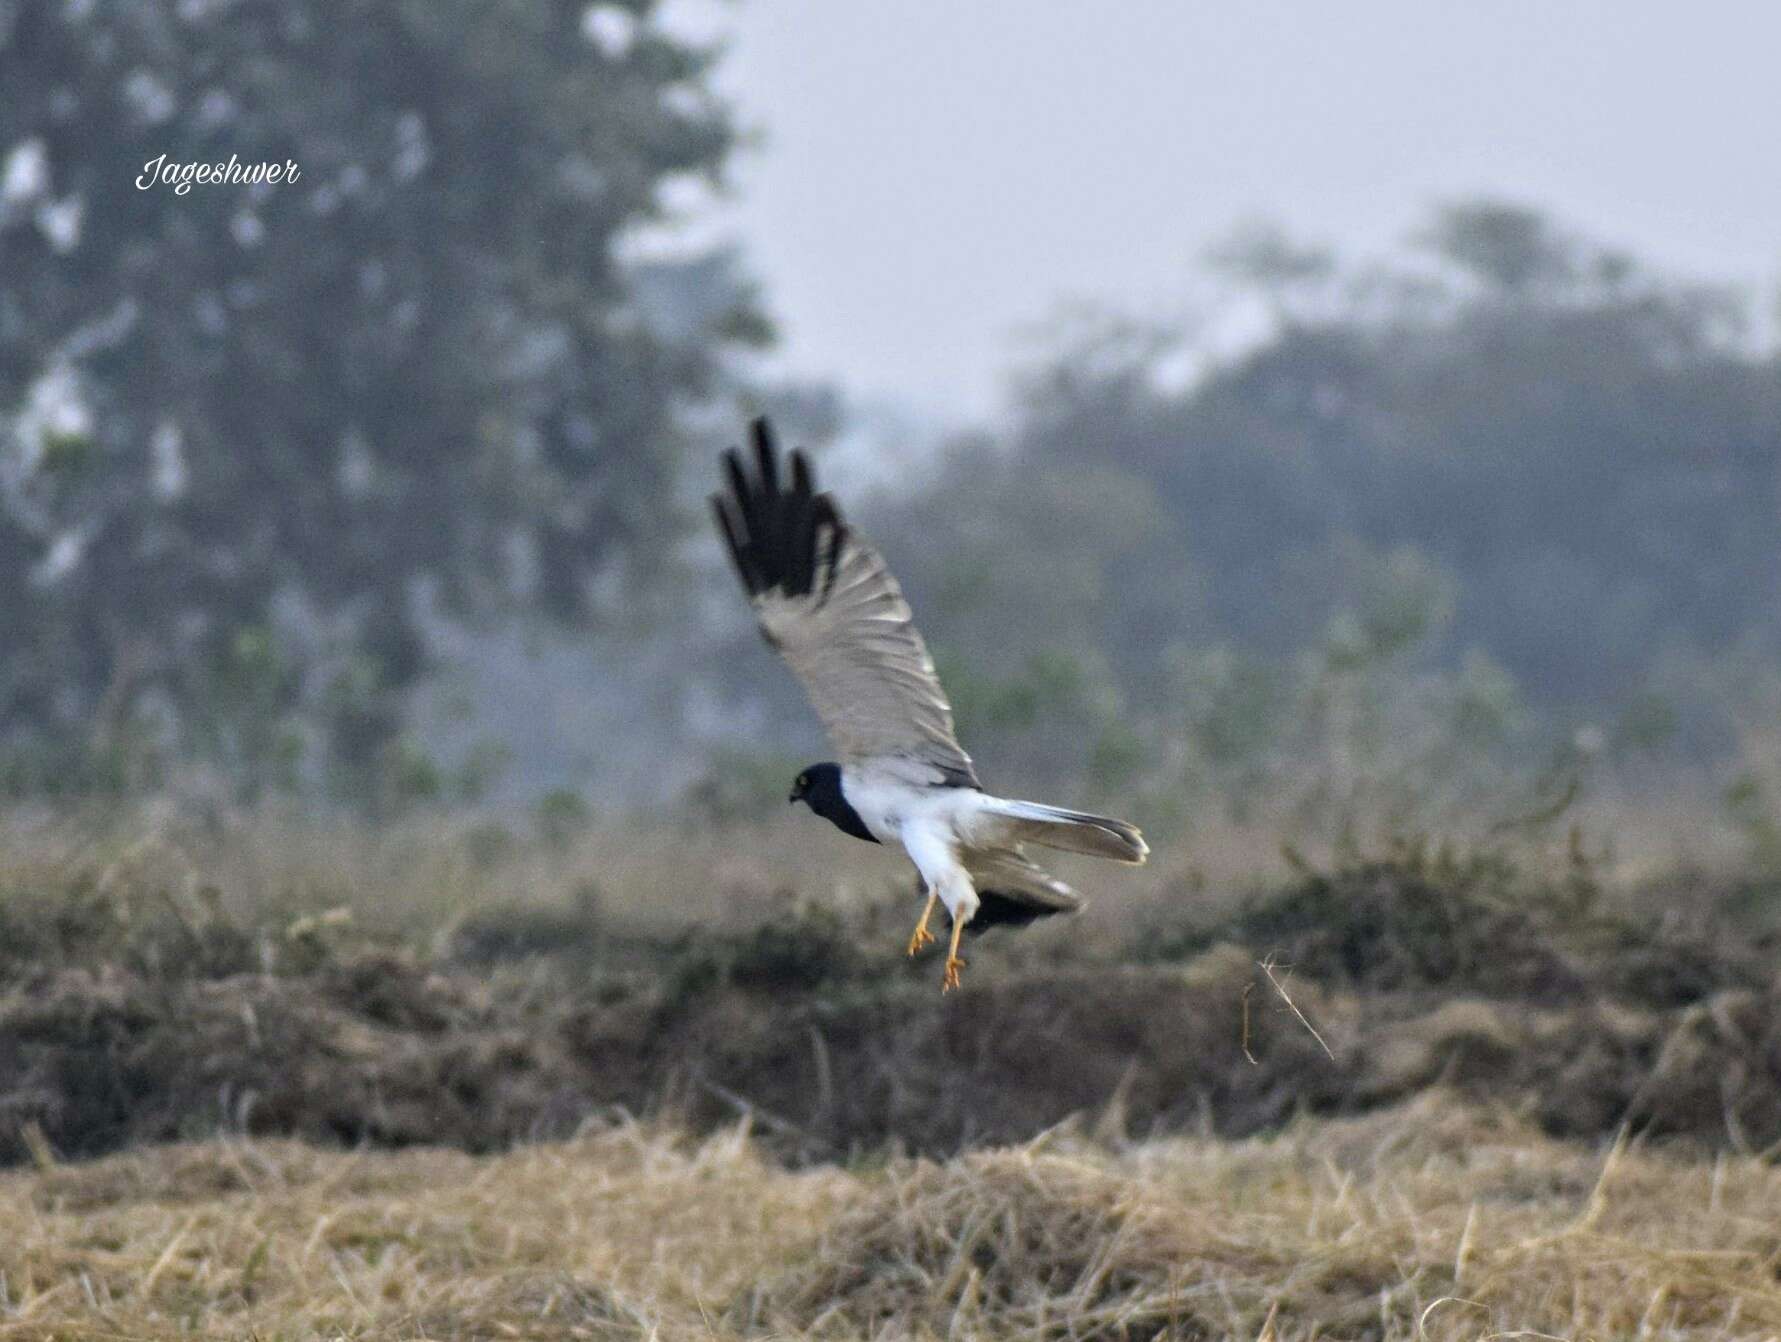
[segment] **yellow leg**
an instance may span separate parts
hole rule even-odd
[[[960,984],[959,971],[966,965],[966,961],[958,955],[959,941],[966,921],[956,916],[952,920],[952,930],[948,955],[944,970],[942,988],[942,993],[958,988]]]
[[[937,893],[930,891],[921,916],[907,946],[907,954],[912,957],[921,949],[934,942],[935,938],[928,928],[928,923],[938,899]]]

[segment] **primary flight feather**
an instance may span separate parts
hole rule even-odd
[[[752,424],[752,461],[733,449],[724,455],[727,490],[712,497],[718,525],[765,636],[798,677],[840,758],[801,771],[791,795],[853,837],[903,848],[921,876],[929,898],[907,949],[912,955],[934,939],[927,926],[936,901],[945,904],[953,925],[942,990],[959,985],[959,934],[997,924],[1019,924],[1081,908],[1080,897],[1025,856],[1026,842],[1133,863],[1143,863],[1148,850],[1137,829],[1122,821],[1035,803],[997,798],[983,792],[971,760],[955,738],[951,709],[901,590],[877,551],[845,523],[831,495],[816,492],[808,460],[794,450],[784,477],[770,427],[761,419]]]

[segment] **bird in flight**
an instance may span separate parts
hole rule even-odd
[[[790,795],[855,839],[901,848],[919,872],[927,900],[907,948],[911,957],[935,939],[928,927],[936,902],[944,904],[952,922],[941,991],[959,986],[961,933],[1078,911],[1083,899],[1025,855],[1028,843],[1137,865],[1149,852],[1137,828],[1123,821],[986,793],[954,732],[951,709],[905,599],[879,553],[844,521],[832,495],[815,491],[810,463],[795,450],[783,475],[770,426],[761,418],[751,426],[752,464],[735,448],[723,454],[727,490],[712,497],[717,523],[768,644],[782,656],[805,690],[840,760],[810,765],[798,774]]]

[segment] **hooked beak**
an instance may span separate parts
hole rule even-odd
[[[795,804],[800,798],[798,793],[794,791],[788,797],[788,804]]]

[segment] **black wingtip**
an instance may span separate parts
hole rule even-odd
[[[752,421],[750,430],[762,492],[768,498],[776,497],[779,493],[776,443],[769,421],[763,416]]]
[[[761,591],[760,578],[751,560],[734,504],[725,494],[715,493],[709,497],[720,535],[723,539],[734,566],[751,596]]]
[[[724,451],[721,457],[722,466],[730,487],[731,497],[739,506],[739,510],[746,513],[745,505],[753,491],[740,452],[733,447]]]
[[[790,455],[790,487],[782,486],[775,435],[766,417],[756,417],[749,425],[750,454],[732,446],[720,458],[729,492],[713,496],[714,515],[733,562],[751,596],[775,588],[795,597],[812,592],[821,577],[821,599],[832,589],[845,529],[832,497],[816,493],[814,471],[805,453],[795,449]],[[748,455],[753,457],[754,471],[749,470]]]

